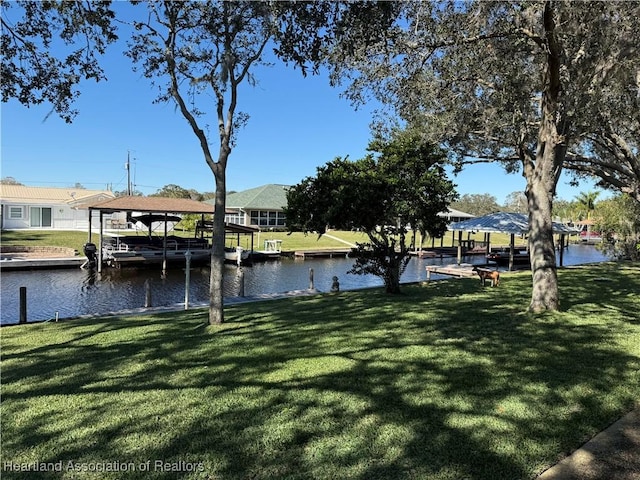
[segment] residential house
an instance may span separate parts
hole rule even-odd
[[[470,219],[476,217],[474,215],[451,208],[448,208],[446,212],[442,212],[438,213],[438,216],[446,218],[448,223],[458,222]]]
[[[257,226],[262,229],[286,229],[286,220],[283,210],[287,204],[286,191],[291,186],[278,184],[269,184],[247,190],[228,194],[226,201],[227,213],[225,217],[226,222],[235,224]],[[438,215],[446,218],[449,223],[475,217],[470,214],[450,208]],[[214,203],[214,199],[207,202]]]
[[[226,200],[227,213],[225,217],[225,222],[249,226],[256,226],[263,230],[268,229],[286,229],[286,219],[283,210],[287,206],[286,192],[289,186],[277,184],[268,184],[248,190],[228,194]],[[209,203],[213,203],[212,199]]]
[[[20,185],[9,185],[1,184],[0,189],[0,224],[2,229],[36,229],[47,228],[62,230],[87,230],[89,223],[89,214],[88,205],[116,197],[111,191],[103,190],[91,190],[79,188],[57,188],[35,187]]]

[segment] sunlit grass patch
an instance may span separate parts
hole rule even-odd
[[[182,478],[267,479],[348,478],[483,479],[530,479],[631,408],[640,396],[640,299],[640,270],[637,265],[605,264],[559,271],[562,311],[534,316],[526,312],[530,290],[530,272],[506,274],[500,288],[482,288],[474,278],[403,287],[403,295],[389,296],[378,289],[240,305],[226,309],[227,324],[207,327],[205,310],[8,327],[2,329],[3,459],[14,462],[104,462],[110,460],[140,464],[148,460],[201,462],[204,472],[181,472]],[[26,477],[4,470],[2,478],[52,478],[34,471]],[[90,472],[65,472],[59,478],[97,478]],[[143,471],[127,473],[127,478],[149,478]],[[101,472],[100,478],[123,478],[116,472]],[[159,472],[157,478],[176,478],[176,474]],[[593,278],[610,277],[605,287]]]

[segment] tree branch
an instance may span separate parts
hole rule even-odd
[[[205,156],[205,160],[215,174],[217,171],[217,165],[212,156],[209,147],[205,133],[199,126],[198,122],[189,110],[180,92],[180,88],[176,71],[175,53],[177,33],[175,28],[177,16],[177,11],[172,9],[170,5],[165,4],[166,11],[166,15],[169,20],[169,26],[170,30],[166,40],[165,40],[167,68],[170,77],[171,87],[171,93],[179,107],[181,112],[189,124],[200,143],[202,149]]]

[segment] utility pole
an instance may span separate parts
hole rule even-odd
[[[130,166],[130,153],[128,150],[127,158],[127,162],[125,166],[127,171],[127,195],[130,196],[132,195],[131,181]]]

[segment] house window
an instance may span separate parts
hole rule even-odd
[[[52,209],[47,207],[30,207],[30,227],[52,227]]]
[[[225,222],[230,223],[242,225],[246,224],[245,223],[245,218],[243,213],[241,212],[237,212],[237,213],[225,215]]]
[[[270,211],[251,211],[251,225],[255,225],[261,227],[282,227],[286,226],[286,221],[284,213],[280,212]]]
[[[9,218],[12,219],[22,219],[24,216],[24,211],[23,207],[19,206],[18,207],[14,206],[10,206],[9,209]]]

